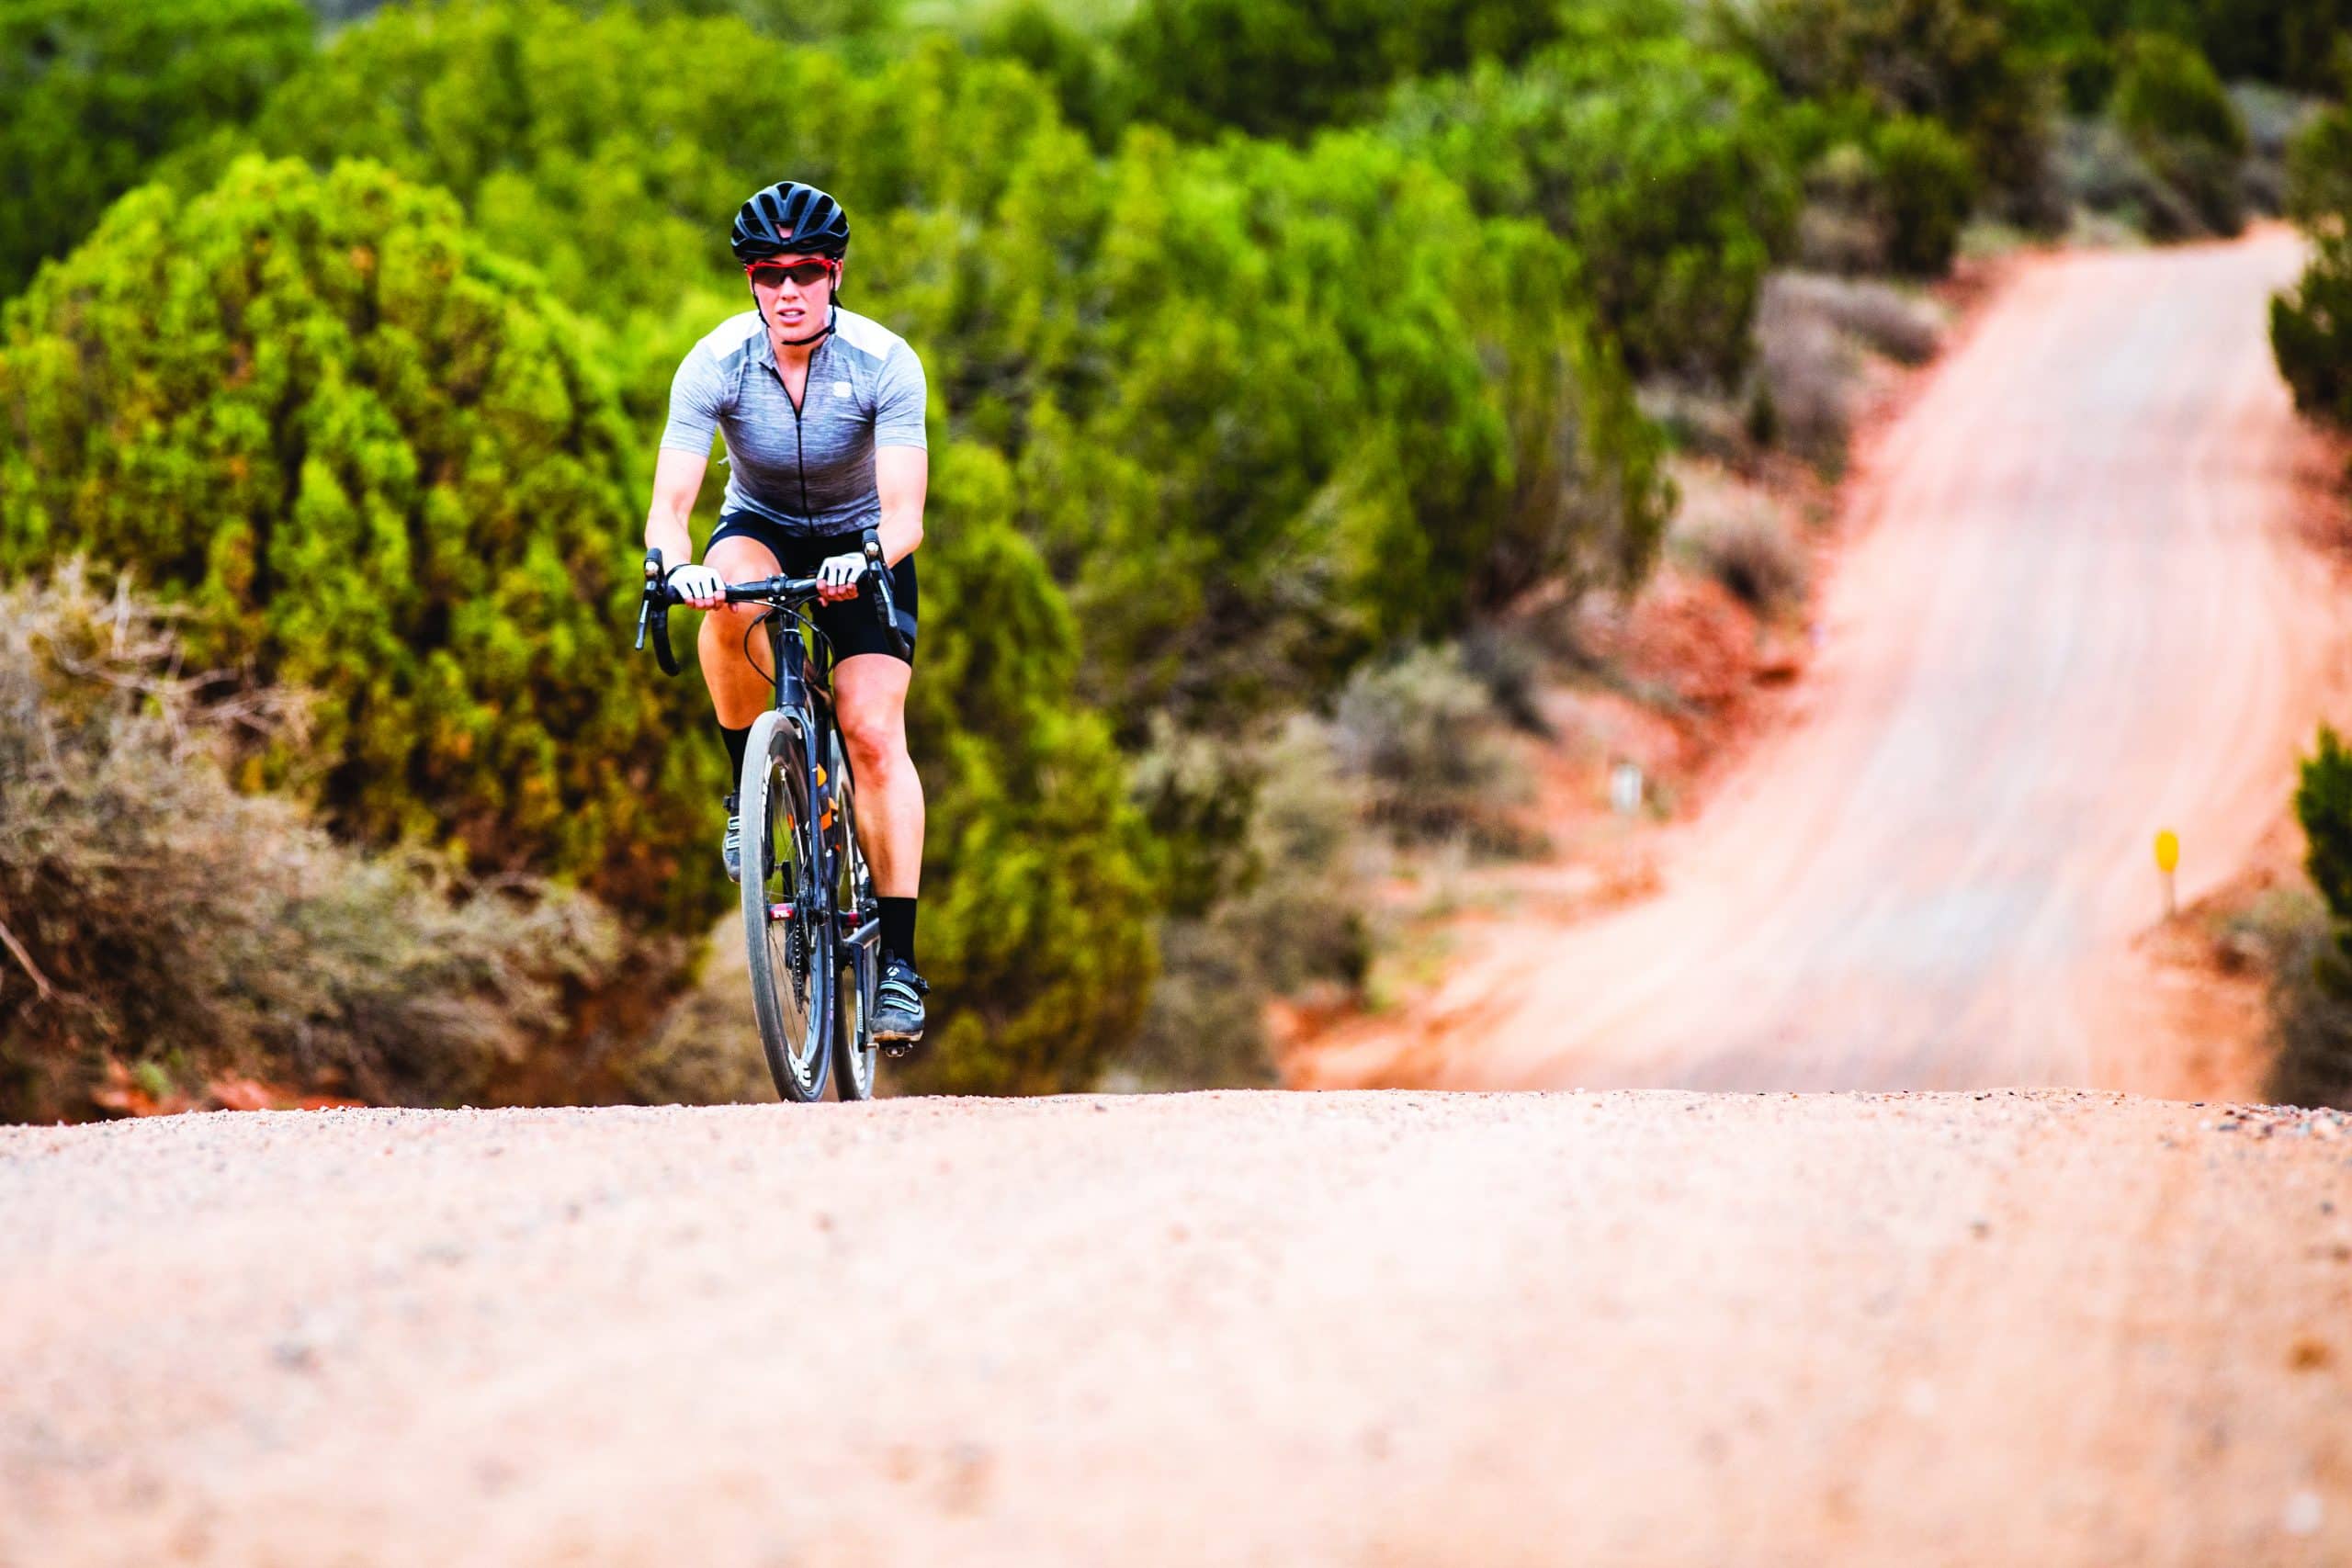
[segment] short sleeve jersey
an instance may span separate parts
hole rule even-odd
[[[802,405],[795,407],[778,372],[773,345],[755,310],[729,319],[690,349],[674,376],[662,447],[708,454],[713,433],[723,434],[729,470],[723,510],[755,513],[796,535],[828,536],[855,532],[876,523],[881,515],[873,456],[879,446],[926,446],[926,382],[919,359],[904,340],[868,318],[837,308],[833,333],[814,346]]]

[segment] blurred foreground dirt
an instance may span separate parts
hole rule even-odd
[[[214,1114],[0,1135],[0,1563],[2337,1563],[2352,1559],[2352,1119],[2052,1092],[1884,1096],[1260,1094],[695,1110]]]

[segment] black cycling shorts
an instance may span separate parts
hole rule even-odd
[[[831,646],[835,663],[857,655],[879,653],[912,663],[911,651],[917,637],[918,587],[913,556],[911,552],[890,569],[898,623],[910,646],[910,655],[901,656],[877,618],[871,600],[863,593],[854,599],[809,605],[809,615]],[[863,552],[862,534],[820,536],[795,536],[755,513],[739,512],[722,514],[706,547],[705,556],[724,538],[741,536],[764,546],[775,556],[784,575],[812,576],[823,560],[834,556]]]

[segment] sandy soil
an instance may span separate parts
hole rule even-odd
[[[2274,226],[2231,245],[2038,256],[2014,268],[1960,346],[1865,450],[1847,502],[1852,544],[1822,600],[1826,643],[1808,677],[1801,718],[1758,747],[1659,853],[1654,896],[1589,920],[1540,907],[1463,928],[1450,975],[1393,1014],[1344,1026],[1285,1063],[1290,1081],[1306,1087],[1894,1089],[2088,1084],[2165,1095],[2205,1091],[2216,1076],[2182,1037],[2195,1032],[2153,964],[2148,933],[2163,914],[2152,841],[2163,827],[2180,834],[2183,905],[2224,886],[2278,832],[2300,750],[2344,671],[2343,589],[2305,537],[2323,446],[2295,418],[2266,344],[2266,301],[2301,265],[2297,237]]]
[[[661,1111],[223,1113],[0,1134],[0,1563],[2330,1563],[2352,1560],[2352,1121],[2047,1091],[1933,1096],[1252,1094]]]

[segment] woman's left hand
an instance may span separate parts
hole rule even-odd
[[[846,553],[824,559],[817,572],[821,601],[831,603],[855,597],[859,591],[860,580],[867,563],[862,553]]]

